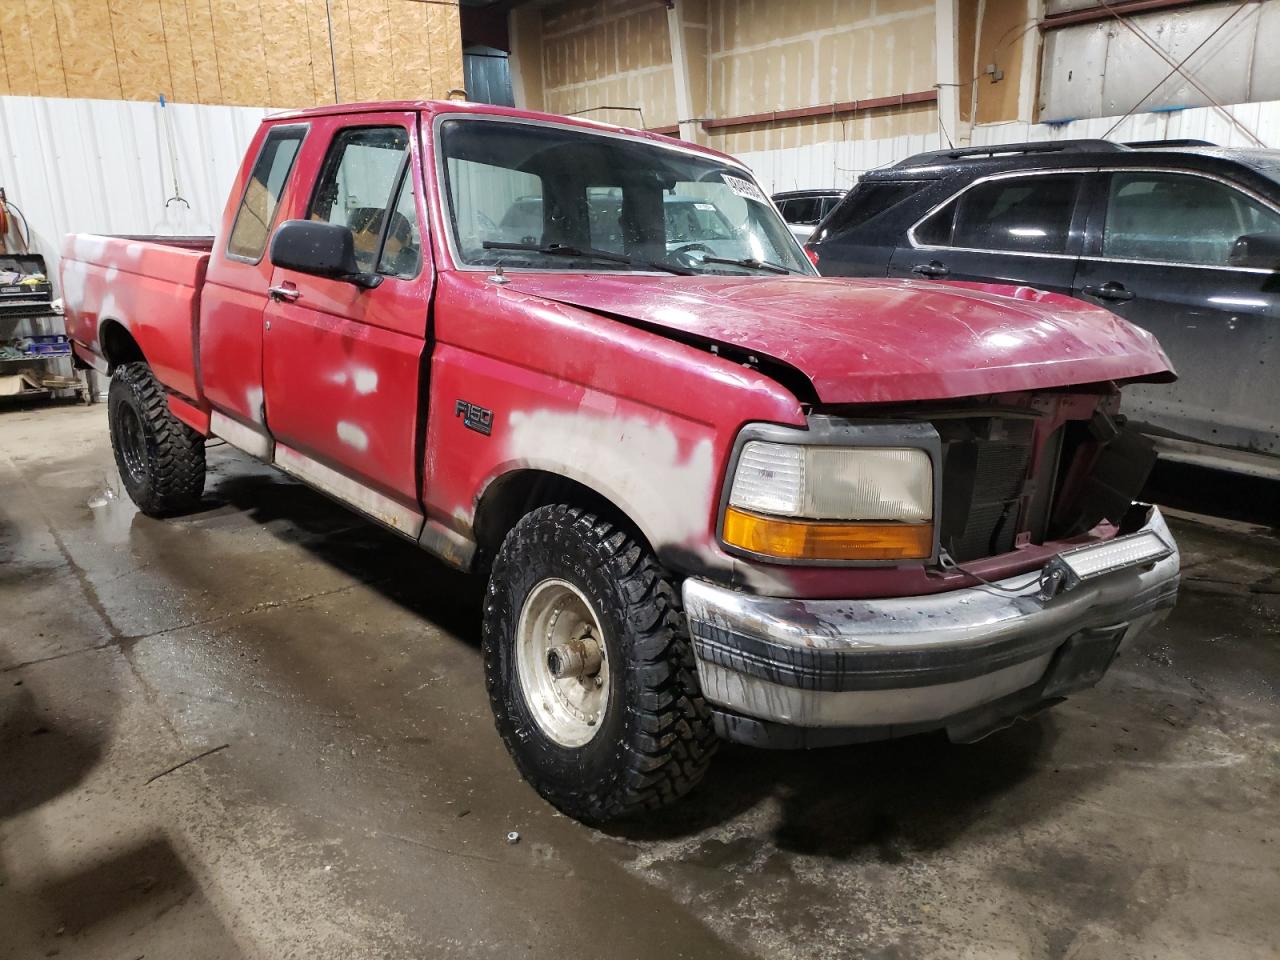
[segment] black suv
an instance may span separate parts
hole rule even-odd
[[[824,276],[910,277],[1014,283],[1065,293],[1109,309],[1157,335],[1181,377],[1175,385],[1126,387],[1126,410],[1161,440],[1162,454],[1197,460],[1203,444],[1280,457],[1280,151],[1218,148],[1196,140],[1121,145],[1096,139],[932,151],[866,174],[821,224],[807,245]],[[1276,463],[1237,454],[1227,457],[1245,468],[1271,471]]]

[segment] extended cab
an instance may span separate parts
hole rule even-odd
[[[474,104],[417,102],[332,106],[267,118],[250,146],[216,238],[69,237],[61,278],[76,356],[110,375],[110,434],[124,485],[144,513],[162,515],[197,508],[204,488],[204,440],[215,436],[333,496],[453,565],[488,577],[482,653],[498,729],[523,774],[549,801],[574,816],[593,822],[661,805],[683,794],[702,776],[718,737],[767,746],[815,746],[939,729],[967,742],[1098,681],[1121,644],[1163,616],[1176,597],[1179,553],[1157,509],[1134,502],[1153,455],[1118,413],[1123,384],[1172,380],[1169,362],[1152,337],[1100,308],[1025,287],[820,278],[748,170],[730,157],[645,132]]]

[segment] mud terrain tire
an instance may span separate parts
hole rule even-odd
[[[506,536],[493,565],[485,602],[482,645],[487,687],[498,731],[522,775],[545,799],[570,816],[590,824],[666,807],[691,790],[705,773],[717,742],[707,704],[701,696],[678,591],[647,546],[620,525],[580,507],[558,504],[539,508],[524,517]],[[584,599],[598,624],[607,666],[606,697],[582,744],[567,746],[551,734],[523,686],[517,633],[528,621],[524,612],[546,584],[557,584],[564,595]]]
[[[190,511],[198,505],[204,488],[206,469],[204,437],[173,416],[169,409],[165,392],[144,362],[122,364],[112,374],[108,397],[108,414],[113,451],[124,486],[130,497],[144,514],[159,517]]]

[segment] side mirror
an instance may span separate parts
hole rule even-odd
[[[273,236],[270,248],[270,260],[273,265],[309,274],[352,283],[367,288],[376,287],[382,280],[381,275],[362,272],[356,260],[353,234],[348,228],[338,224],[306,220],[291,220],[281,223]]]
[[[1240,236],[1233,243],[1228,258],[1228,265],[1236,267],[1250,267],[1268,269],[1280,269],[1280,233],[1270,232]]]

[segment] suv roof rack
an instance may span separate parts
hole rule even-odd
[[[1216,147],[1220,145],[1201,139],[1170,139],[1168,140],[1153,140],[1126,142],[1125,146],[1131,148],[1156,148],[1167,147],[1171,148],[1184,147]]]
[[[990,158],[1003,155],[1039,153],[1114,152],[1129,149],[1127,145],[1099,139],[1074,139],[1072,140],[1028,142],[990,145],[949,149],[919,153],[900,162],[896,166],[918,166],[926,163],[973,158]]]

